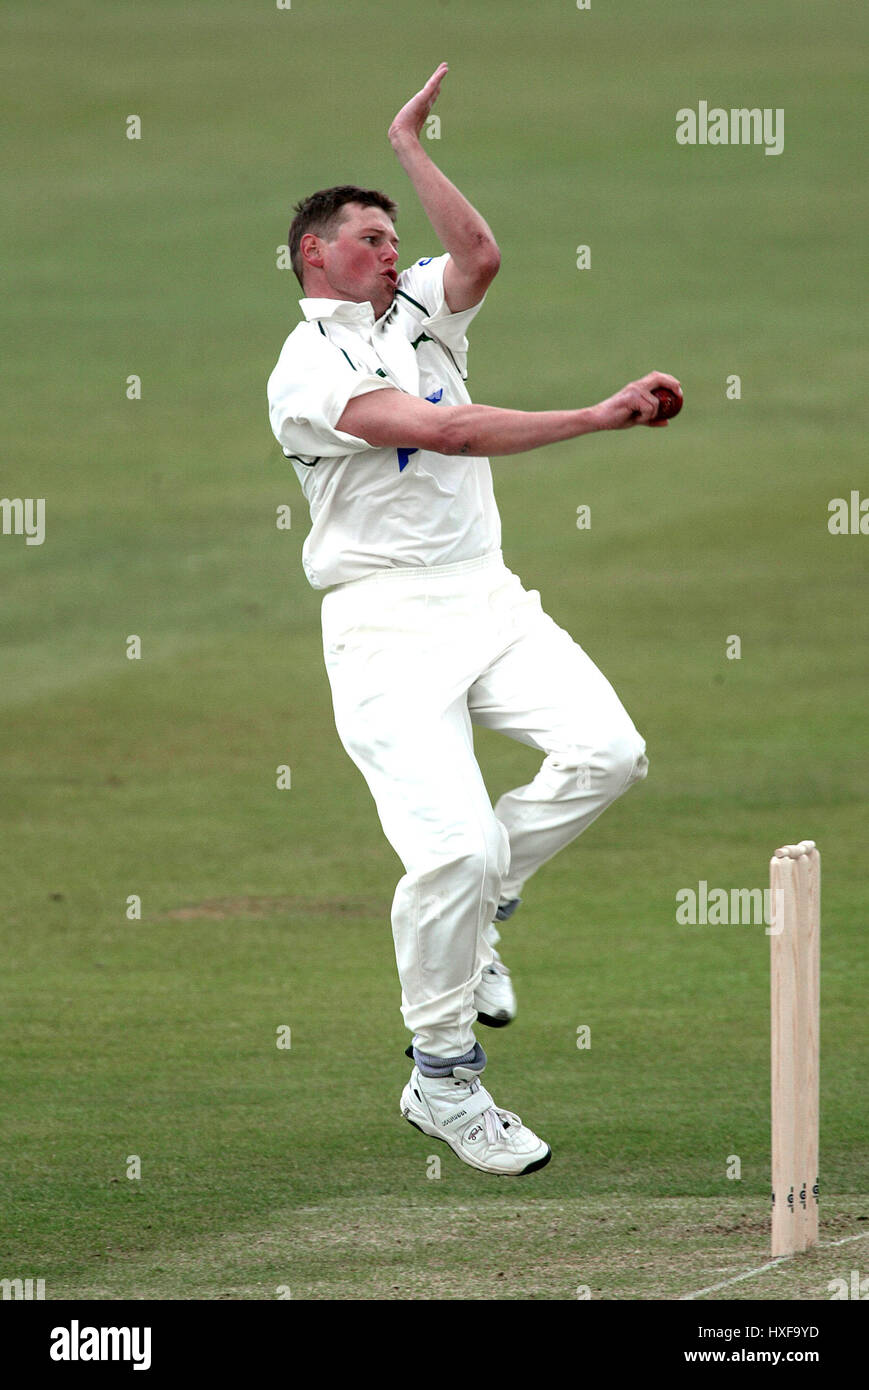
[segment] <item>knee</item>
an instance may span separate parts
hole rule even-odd
[[[471,853],[469,865],[477,879],[482,882],[487,893],[498,897],[502,880],[507,874],[510,863],[509,837],[505,826],[493,816],[483,828],[479,843]]]
[[[568,749],[549,757],[547,761],[555,777],[582,791],[588,791],[601,786],[605,787],[612,798],[618,796],[632,784],[645,778],[649,769],[645,742],[631,726],[608,733],[596,742]]]
[[[501,881],[509,869],[510,858],[509,835],[503,824],[493,815],[490,820],[479,826],[468,826],[455,830],[441,848],[451,872],[458,872],[465,882],[481,885],[486,896],[498,895]],[[442,863],[441,869],[446,868],[447,864]]]
[[[609,781],[617,795],[635,783],[644,779],[648,772],[648,761],[645,742],[632,727],[610,740],[605,748],[601,750],[600,756]]]

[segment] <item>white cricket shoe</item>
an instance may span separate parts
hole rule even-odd
[[[485,932],[486,939],[492,945],[494,961],[483,969],[481,979],[474,996],[474,1002],[479,1022],[493,1028],[505,1027],[515,1018],[517,1011],[517,1002],[509,971],[494,948],[501,937],[493,923]]]
[[[476,1073],[458,1066],[454,1075],[444,1078],[427,1078],[415,1067],[401,1097],[401,1113],[415,1128],[448,1144],[461,1160],[477,1169],[499,1175],[522,1175],[544,1167],[552,1157],[550,1147],[521,1122],[519,1116],[498,1108]]]

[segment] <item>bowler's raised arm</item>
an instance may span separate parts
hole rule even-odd
[[[398,159],[410,179],[435,233],[450,257],[444,272],[444,288],[447,305],[452,312],[458,312],[479,303],[498,271],[500,264],[500,252],[492,232],[485,220],[433,162],[420,143],[421,132],[438,96],[448,65],[442,62],[423,87],[397,113],[389,129],[389,138]]]

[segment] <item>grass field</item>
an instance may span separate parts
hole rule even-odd
[[[3,496],[46,498],[45,544],[2,534],[2,1232],[0,1277],[45,1277],[47,1298],[266,1299],[533,1299],[675,1300],[722,1283],[704,1299],[829,1299],[828,1282],[867,1267],[867,561],[869,536],[829,533],[829,500],[869,495],[860,284],[866,205],[855,176],[864,156],[866,12],[855,3],[601,4],[584,13],[568,3],[305,4],[10,3],[3,14],[9,71],[2,98],[14,136],[7,163]],[[335,736],[318,632],[319,600],[301,574],[305,503],[267,428],[264,382],[297,315],[295,280],[275,266],[293,202],[315,188],[350,180],[394,190],[407,260],[439,251],[384,136],[391,116],[443,57],[451,62],[431,153],[488,218],[502,246],[503,269],[473,330],[470,389],[477,401],[533,409],[592,403],[653,366],[681,377],[686,410],[670,429],[599,436],[494,464],[506,559],[611,678],[649,746],[650,777],[533,880],[503,940],[521,1002],[514,1026],[486,1037],[492,1090],[552,1142],[553,1163],[517,1185],[471,1172],[444,1150],[436,1178],[431,1147],[397,1113],[408,1067],[388,916],[399,863],[382,836],[368,792]],[[762,926],[679,926],[675,898],[685,886],[762,887],[775,846],[813,837],[823,853],[821,1249],[727,1284],[769,1262],[768,941]],[[784,109],[785,150],[677,146],[674,112],[699,103]],[[477,749],[493,798],[534,773],[530,750],[480,733]],[[293,529],[276,529],[275,507],[289,503]],[[279,764],[292,767],[292,790],[276,790]],[[591,269],[576,269],[577,245],[591,246]],[[125,138],[129,115],[141,116],[142,139]]]

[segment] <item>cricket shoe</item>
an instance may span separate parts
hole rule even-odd
[[[458,1065],[453,1075],[445,1078],[426,1077],[415,1067],[401,1097],[401,1113],[415,1128],[448,1144],[462,1161],[479,1170],[495,1174],[519,1176],[542,1168],[550,1161],[551,1148],[527,1127],[515,1113],[498,1108],[476,1073]]]
[[[494,960],[483,969],[480,981],[474,995],[474,1004],[479,1022],[493,1028],[505,1027],[515,1018],[517,1011],[517,1002],[509,971],[494,948],[501,937],[493,923],[484,932],[485,938],[492,947]]]

